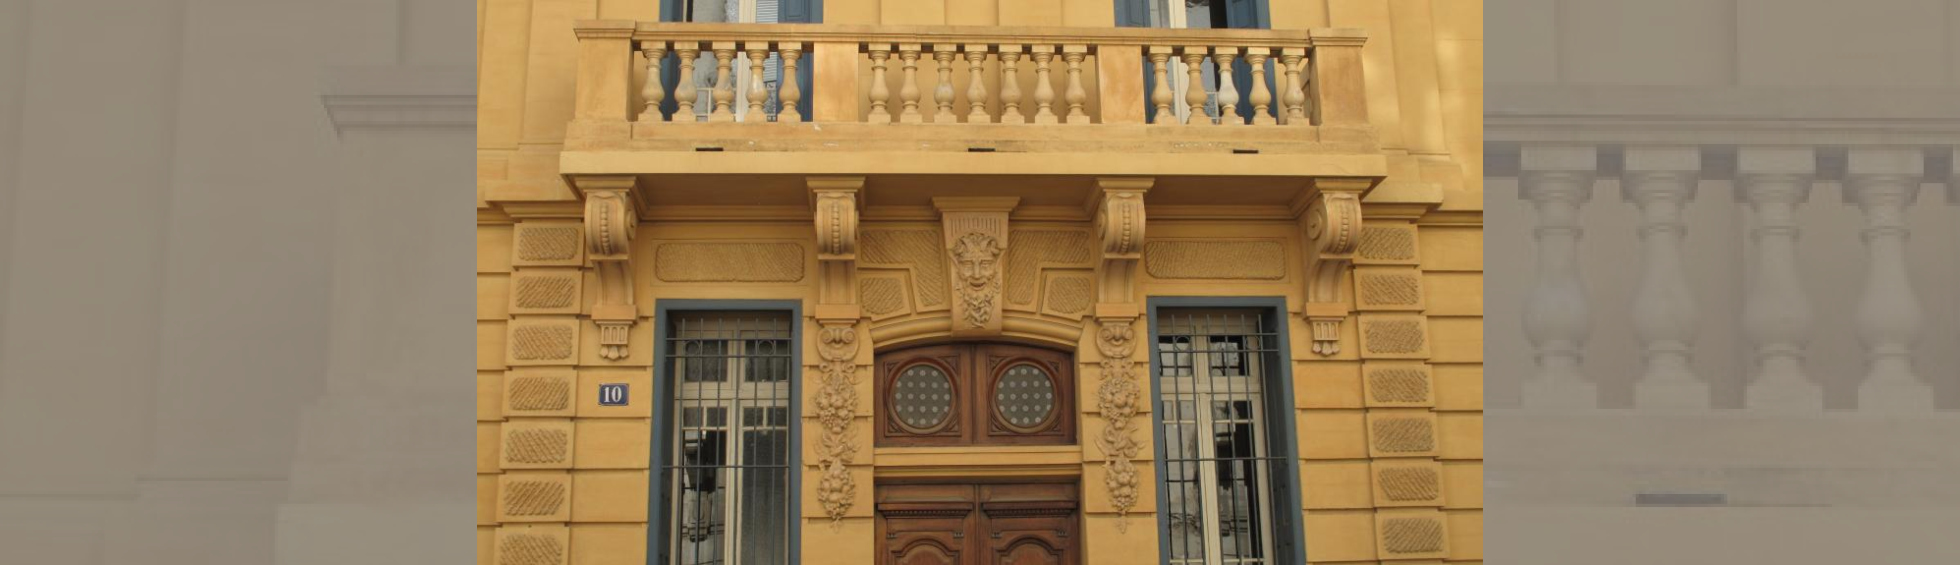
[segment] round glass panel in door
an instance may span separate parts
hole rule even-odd
[[[1035,365],[1023,363],[1009,368],[999,380],[995,388],[995,405],[999,415],[1010,427],[1022,430],[1033,430],[1048,422],[1056,404],[1056,398],[1053,381],[1048,373]]]
[[[917,433],[929,433],[937,430],[945,424],[952,412],[954,392],[950,377],[941,369],[931,364],[919,363],[903,370],[892,387],[891,400],[894,414],[901,425],[909,431]]]

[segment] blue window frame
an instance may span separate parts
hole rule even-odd
[[[1280,297],[1154,297],[1149,300],[1152,393],[1161,562],[1167,565],[1219,565],[1304,563],[1291,364],[1284,299]]]
[[[652,443],[650,447],[648,564],[797,563],[800,555],[801,429],[801,302],[794,301],[730,300],[662,300],[656,304]]]

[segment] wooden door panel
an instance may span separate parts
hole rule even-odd
[[[920,347],[877,353],[874,408],[877,446],[1052,445],[1076,444],[1076,387],[1072,354],[1033,347],[998,344],[961,344]],[[916,397],[924,380],[910,373],[926,368],[951,377],[951,400],[933,396],[930,406],[920,406]],[[917,416],[920,408],[938,409],[949,404],[951,413],[935,423],[922,422]],[[929,394],[939,395],[939,389],[930,389]]]
[[[881,565],[1075,565],[1080,560],[1074,548],[1078,529],[1078,487],[1068,483],[987,483],[943,482],[928,484],[877,485],[877,532],[882,549],[878,560]]]

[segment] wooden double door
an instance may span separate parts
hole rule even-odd
[[[1078,486],[1072,483],[984,482],[940,482],[910,484],[882,484],[877,487],[877,535],[881,545],[879,565],[1074,565],[1079,563]]]

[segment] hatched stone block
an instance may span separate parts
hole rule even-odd
[[[1444,518],[1440,512],[1423,510],[1384,510],[1376,514],[1376,527],[1379,537],[1379,553],[1383,559],[1407,559],[1440,558],[1445,556],[1447,547],[1447,530]]]
[[[576,374],[572,369],[518,369],[507,373],[502,387],[505,392],[503,408],[506,413],[513,416],[571,416],[574,411],[573,397]]]
[[[1357,308],[1364,310],[1422,310],[1425,306],[1423,282],[1420,271],[1412,268],[1398,267],[1358,267],[1354,271]]]
[[[513,366],[528,365],[570,365],[576,363],[579,333],[578,320],[574,318],[524,318],[511,321],[507,343],[508,364]]]
[[[1359,314],[1360,339],[1363,356],[1369,358],[1420,359],[1429,357],[1429,342],[1426,318],[1420,315],[1406,314]]]
[[[497,529],[494,562],[498,565],[567,565],[570,545],[569,529],[561,525],[507,525]]]
[[[1395,362],[1369,362],[1364,364],[1363,371],[1367,405],[1372,407],[1427,406],[1433,404],[1432,381],[1429,368],[1422,363]]]
[[[1371,462],[1374,475],[1374,499],[1377,506],[1387,507],[1406,506],[1440,506],[1443,499],[1442,473],[1441,466],[1433,460],[1409,460],[1379,459]]]
[[[514,236],[512,266],[580,266],[583,261],[583,243],[580,224],[573,222],[544,222],[526,221],[515,226]]]
[[[568,520],[571,514],[571,491],[572,485],[569,474],[561,471],[512,471],[500,476],[498,502],[498,519],[502,522],[562,522]]]
[[[1370,453],[1376,457],[1421,456],[1434,456],[1437,444],[1435,416],[1427,411],[1415,410],[1372,410],[1367,414]]]
[[[1356,250],[1356,263],[1361,265],[1374,264],[1414,265],[1419,263],[1418,247],[1415,226],[1407,224],[1384,224],[1368,223],[1363,227]]]
[[[571,467],[574,447],[572,421],[565,419],[518,419],[502,423],[503,441],[501,447],[503,469],[565,469]]]
[[[511,279],[509,297],[509,308],[511,312],[523,314],[578,314],[581,308],[583,273],[574,269],[526,269],[514,274]]]

